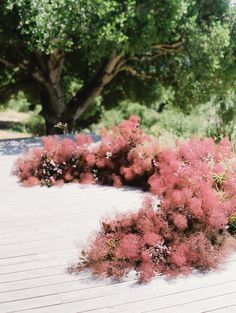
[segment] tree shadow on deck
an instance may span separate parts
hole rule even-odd
[[[42,142],[40,137],[35,137],[31,138],[7,139],[0,140],[0,155],[15,155],[20,154],[26,151],[30,148],[40,147],[42,146]],[[74,135],[60,135],[59,137],[63,139],[66,138],[74,139]],[[100,140],[100,137],[96,135],[92,135],[93,141],[96,142]]]

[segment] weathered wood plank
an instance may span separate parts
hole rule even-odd
[[[106,306],[100,306],[101,298],[99,298],[96,308],[92,309],[84,308],[84,302],[79,301],[67,303],[50,305],[42,305],[38,307],[27,309],[17,309],[10,312],[25,312],[29,311],[33,313],[50,313],[54,312],[59,313],[83,313],[87,312],[110,313],[118,312],[141,313],[155,312],[168,313],[172,312],[191,313],[205,313],[210,310],[215,311],[217,307],[222,308],[222,303],[228,303],[228,307],[235,305],[235,299],[236,291],[231,291],[225,294],[219,295],[217,289],[210,291],[215,294],[206,295],[201,291],[198,295],[197,292],[185,294],[185,299],[181,299],[178,295],[168,295],[166,297],[161,297],[147,300],[143,299],[138,299],[129,303],[124,303],[120,305],[114,304],[110,301]],[[227,313],[231,313],[230,309]]]

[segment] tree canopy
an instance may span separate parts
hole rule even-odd
[[[230,6],[228,0],[174,0],[170,1],[156,0],[145,1],[140,0],[2,0],[0,4],[0,93],[18,89],[35,90],[42,105],[42,114],[45,118],[47,133],[54,133],[58,130],[53,126],[59,122],[68,123],[70,131],[74,128],[77,121],[93,105],[96,98],[102,94],[105,105],[115,105],[117,100],[126,97],[134,98],[146,103],[151,102],[160,96],[160,90],[170,87],[173,91],[175,102],[180,105],[197,103],[209,97],[211,93],[216,91],[224,93],[227,88],[231,88],[235,75],[235,11]]]

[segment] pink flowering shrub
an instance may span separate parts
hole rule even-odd
[[[161,151],[156,160],[157,166],[157,170],[149,179],[150,191],[158,196],[162,203],[162,210],[166,212],[169,218],[179,230],[185,230],[191,225],[198,228],[204,225],[216,230],[224,229],[229,221],[229,217],[235,212],[236,204],[236,187],[235,183],[236,173],[235,163],[233,161],[233,154],[230,148],[230,143],[225,139],[217,146],[212,139],[193,139],[188,142],[180,145],[175,149]]]
[[[59,137],[46,137],[42,139],[43,143],[43,148],[38,148],[30,150],[16,161],[14,171],[25,186],[34,186],[35,184],[39,184],[49,186],[56,185],[77,180],[88,171],[88,166],[85,157],[88,152],[88,147],[92,140],[89,136],[84,135],[84,136],[79,135],[75,137],[75,141],[68,139],[61,140]]]
[[[85,269],[90,269],[94,275],[105,276],[111,276],[115,278],[119,278],[127,274],[130,270],[135,269],[139,275],[140,281],[144,282],[148,281],[157,274],[164,274],[172,277],[179,274],[187,274],[195,270],[206,270],[217,267],[221,259],[225,256],[227,252],[235,246],[231,230],[235,222],[236,204],[236,168],[229,142],[224,139],[218,146],[212,139],[192,139],[186,143],[180,144],[174,149],[167,149],[159,152],[152,162],[155,166],[155,170],[148,180],[151,193],[160,200],[160,207],[155,207],[151,198],[147,198],[144,204],[138,213],[119,216],[114,219],[104,221],[100,232],[87,250],[83,252],[81,260],[71,270],[78,271]],[[103,242],[102,246],[97,243]]]
[[[70,139],[66,139],[62,140],[57,137],[45,137],[43,140],[43,148],[32,149],[16,161],[15,168],[15,172],[25,186],[33,186],[38,183],[39,184],[49,186],[60,184],[66,182],[76,181],[82,183],[113,185],[118,187],[124,184],[129,185],[139,186],[145,189],[148,187],[147,183],[148,179],[154,172],[153,160],[156,156],[158,152],[158,147],[156,142],[150,137],[144,134],[139,125],[139,119],[132,115],[129,120],[124,121],[110,130],[103,129],[101,133],[101,141],[94,145],[90,136],[84,135],[77,135],[74,141]]]
[[[82,252],[80,261],[71,268],[71,271],[76,272],[86,269],[90,270],[94,276],[112,277],[118,280],[134,268],[137,272],[141,282],[146,282],[158,274],[164,274],[171,277],[181,274],[186,274],[191,273],[193,269],[205,270],[217,267],[220,261],[226,254],[232,243],[232,239],[225,229],[217,230],[210,228],[206,225],[198,228],[191,225],[183,229],[181,220],[181,229],[175,225],[165,212],[161,210],[154,210],[151,199],[146,199],[146,201],[141,209],[136,213],[129,214],[118,216],[115,219],[102,221],[102,228],[87,250]]]
[[[125,185],[133,185],[149,191],[152,195],[147,196],[140,210],[136,213],[120,215],[113,219],[108,219],[102,222],[101,230],[85,251],[82,252],[80,261],[71,268],[72,272],[88,269],[96,276],[110,276],[118,279],[127,274],[130,270],[135,269],[139,275],[140,281],[144,282],[148,281],[157,274],[164,274],[172,277],[178,274],[187,274],[195,270],[206,270],[217,267],[220,261],[234,245],[234,237],[236,233],[236,161],[229,142],[225,138],[218,145],[211,139],[192,139],[185,143],[180,143],[174,148],[160,150],[158,144],[153,138],[146,136],[140,128],[138,118],[131,116],[129,120],[124,121],[108,130],[104,129],[101,133],[101,142],[94,144],[89,136],[77,135],[75,141],[68,139],[62,140],[56,137],[48,137],[43,140],[44,147],[31,150],[17,160],[15,170],[20,180],[26,186],[33,186],[39,184],[48,186],[59,185],[65,182],[77,182],[87,184],[101,184],[118,186]]]

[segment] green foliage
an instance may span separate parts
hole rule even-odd
[[[207,136],[212,137],[217,141],[226,136],[230,139],[235,149],[236,147],[236,137],[235,120],[236,116],[235,107],[235,96],[231,93],[223,100],[219,101],[215,99],[207,103],[194,108],[190,112],[185,113],[174,105],[167,105],[161,113],[157,113],[158,105],[153,105],[153,108],[149,108],[138,103],[127,101],[121,102],[116,108],[105,111],[102,116],[99,122],[90,126],[90,128],[93,132],[97,132],[99,128],[104,126],[108,128],[113,124],[119,124],[123,119],[127,119],[130,115],[135,114],[141,118],[141,125],[145,132],[159,137],[161,142],[164,144],[174,145],[176,140],[181,140],[189,138],[193,136]]]
[[[229,222],[228,227],[229,232],[234,235],[236,234],[236,215],[232,215],[230,218]]]
[[[152,1],[144,2],[140,0],[127,0],[123,2],[116,0],[56,0],[52,1],[44,0],[6,0],[2,2],[3,20],[10,19],[13,23],[8,31],[14,28],[18,30],[18,34],[24,41],[25,47],[30,50],[37,50],[50,52],[55,49],[59,48],[71,51],[80,47],[96,58],[108,53],[115,49],[135,52],[149,48],[152,43],[159,41],[165,41],[171,38],[175,39],[180,36],[173,35],[174,31],[188,11],[195,1],[175,0],[165,4],[161,1]],[[94,42],[96,42],[97,49],[89,49],[94,47]]]
[[[41,108],[42,110],[41,105],[37,105],[35,109],[31,114],[30,120],[27,122],[26,126],[26,130],[33,135],[40,136],[44,135],[45,133],[45,123],[43,118],[40,114]]]
[[[97,125],[92,125],[91,128],[93,131],[97,131],[101,126],[109,127],[114,123],[118,124],[120,122],[124,119],[127,119],[130,115],[135,114],[141,118],[141,125],[145,132],[152,134],[158,137],[162,136],[166,136],[171,137],[174,139],[182,138],[183,139],[191,137],[193,134],[200,135],[204,135],[209,124],[209,120],[205,118],[208,108],[200,108],[202,109],[187,115],[180,110],[172,106],[166,108],[162,113],[158,113],[155,109],[151,109],[138,103],[134,103],[126,101],[124,101],[116,109],[112,109],[105,112],[104,113],[100,121]]]
[[[64,75],[62,83],[64,88],[67,92],[66,93],[66,100],[68,101],[74,96],[75,96],[77,91],[81,88],[83,84],[81,80],[76,77]]]
[[[114,55],[121,55],[120,71],[93,102],[89,109],[83,113],[78,124],[80,130],[100,118],[100,123],[108,127],[115,122],[117,123],[133,114],[139,115],[145,131],[160,137],[164,142],[187,138],[195,134],[211,136],[218,140],[224,136],[228,136],[236,147],[235,110],[235,94],[236,68],[235,64],[236,46],[236,9],[230,6],[230,0],[174,0],[170,1],[156,0],[52,0],[1,0],[0,8],[0,98],[10,84],[10,94],[14,94],[7,103],[8,108],[23,112],[33,109],[35,103],[41,103],[46,99],[42,112],[47,113],[54,122],[53,116],[57,117],[56,123],[61,120],[67,104],[75,97],[80,89],[86,92],[81,94],[93,99],[94,89],[89,95],[89,89],[99,76],[97,88],[102,80],[99,75]],[[37,136],[45,133],[44,121],[40,115],[41,107],[37,106],[25,128]],[[30,92],[35,88],[34,105],[20,90],[25,90],[25,84]],[[58,110],[56,103],[49,107],[50,100],[57,94],[60,99],[65,99]],[[161,114],[157,112],[158,106],[162,103],[166,106]],[[98,125],[93,124],[92,131],[98,129]],[[59,70],[50,72],[51,68]]]
[[[18,112],[28,112],[30,107],[30,103],[22,91],[19,91],[16,95],[12,95],[10,99],[3,107],[5,107],[8,109]]]
[[[32,103],[26,98],[25,94],[21,91],[19,91],[16,95],[12,95],[9,101],[0,105],[0,109],[3,111],[9,111],[7,110],[18,112],[29,112],[30,117],[28,121],[26,122],[22,122],[14,123],[14,126],[10,126],[10,130],[18,132],[30,133],[30,134],[38,136],[41,136],[45,134],[45,122],[43,118],[40,114],[40,113],[42,109],[41,105],[37,104],[38,105],[33,105],[33,111],[32,108]]]
[[[213,175],[213,179],[215,183],[215,189],[216,187],[217,192],[220,192],[223,184],[226,180],[226,175],[223,171],[222,173],[215,174]]]
[[[207,135],[213,137],[216,141],[220,141],[224,137],[228,137],[231,141],[235,149],[236,147],[236,130],[235,126],[236,116],[236,106],[235,108],[236,97],[235,92],[230,91],[223,97],[213,97],[212,101],[208,104],[213,112],[214,119],[213,121],[214,127],[209,129]]]
[[[209,101],[213,95],[224,95],[226,90],[225,87],[231,79],[225,77],[224,73],[225,59],[230,49],[230,32],[227,23],[215,22],[210,25],[201,25],[201,29],[191,25],[188,36],[186,36],[185,53],[178,55],[170,65],[172,72],[164,75],[169,84],[174,85],[175,95],[175,104],[185,109],[190,109],[195,105]]]
[[[26,65],[31,64],[35,53],[39,52],[47,56],[59,48],[67,55],[65,68],[63,73],[66,77],[65,92],[68,98],[72,96],[75,85],[78,87],[85,83],[94,75],[106,58],[110,57],[114,52],[123,54],[128,61],[128,65],[133,67],[140,77],[133,77],[129,74],[128,79],[133,82],[129,84],[133,94],[138,93],[142,87],[152,94],[151,85],[155,90],[158,83],[175,89],[176,103],[181,106],[202,102],[202,98],[209,98],[209,93],[219,88],[223,91],[226,82],[221,77],[226,56],[232,62],[231,47],[236,44],[233,36],[235,28],[235,14],[229,12],[229,0],[206,1],[200,0],[175,0],[171,1],[153,0],[148,1],[136,0],[56,0],[52,1],[44,0],[2,0],[0,6],[1,13],[0,20],[0,52],[2,56],[9,58],[16,64],[23,59]],[[170,44],[178,41],[182,41],[182,49],[178,54],[156,51],[154,46],[158,44]],[[130,96],[130,91],[125,88],[127,74],[123,71],[122,78],[119,82],[124,93]],[[151,75],[153,78],[146,83],[141,74]],[[18,66],[18,70],[13,76],[18,76],[21,71]],[[147,95],[147,91],[142,94],[143,100]],[[32,64],[32,68],[37,68],[38,64]],[[236,72],[228,67],[226,71]],[[151,58],[159,53],[160,57]]]

